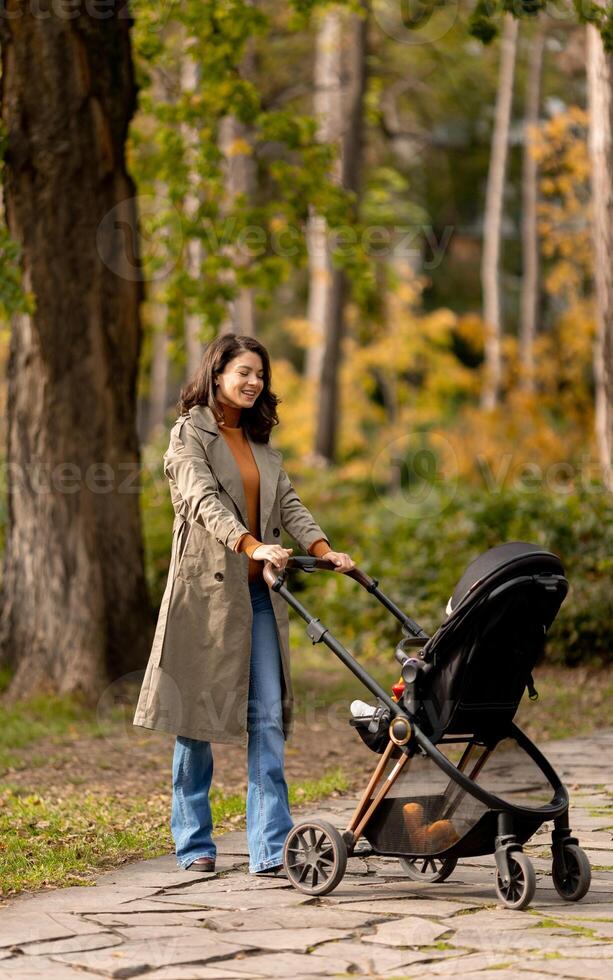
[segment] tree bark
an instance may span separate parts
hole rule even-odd
[[[194,377],[199,367],[204,349],[204,343],[202,339],[203,318],[196,313],[188,312],[185,316],[185,325],[186,377],[190,380]],[[189,172],[191,187],[184,201],[185,214],[191,219],[197,212],[199,205],[196,186],[197,182],[193,158],[195,145],[199,138],[198,133],[189,125],[183,123],[182,132],[186,147],[186,156]],[[198,87],[200,72],[199,66],[189,54],[185,54],[181,60],[180,75],[182,92],[192,94]],[[196,280],[201,276],[203,246],[201,241],[191,237],[186,244],[185,266],[187,275]]]
[[[539,246],[537,222],[537,202],[538,198],[537,177],[538,170],[537,163],[531,151],[530,131],[539,124],[540,86],[544,41],[544,26],[542,22],[537,27],[530,48],[524,118],[522,186],[522,246],[523,268],[520,315],[520,351],[521,387],[530,393],[534,392],[534,345],[539,299]]]
[[[228,206],[233,208],[236,197],[243,196],[248,203],[253,200],[256,191],[257,175],[256,163],[253,152],[253,128],[232,115],[227,115],[221,121],[219,131],[219,146],[225,158],[225,192]],[[220,333],[234,333],[238,335],[256,336],[257,323],[255,297],[253,288],[243,286],[239,288],[235,296],[228,304],[228,315],[220,329]],[[256,69],[254,44],[251,39],[247,44],[240,66],[241,78],[254,79]],[[234,268],[248,264],[249,258],[246,254],[241,256],[239,249],[235,248],[232,252]]]
[[[600,33],[593,25],[587,25],[587,67],[589,123],[589,149],[591,161],[593,228],[597,317],[597,333],[594,356],[596,388],[596,432],[605,485],[613,492],[613,220],[613,56],[605,51]]]
[[[225,158],[225,189],[228,205],[232,207],[237,195],[244,195],[248,201],[253,199],[256,185],[256,172],[252,146],[253,142],[252,129],[233,116],[226,116],[221,120],[219,143]],[[241,287],[234,298],[228,303],[228,315],[219,332],[252,336],[256,336],[256,311],[253,288]],[[246,262],[246,257],[240,255],[239,249],[232,249],[234,267],[238,267]]]
[[[133,184],[125,168],[124,144],[135,101],[128,11],[121,4],[112,18],[91,18],[82,7],[77,18],[57,17],[52,0],[39,0],[36,9],[10,2],[0,24],[2,59],[1,110],[7,137],[5,188],[8,227],[21,248],[24,286],[35,295],[34,314],[17,316],[13,324],[8,372],[7,463],[8,516],[0,631],[1,658],[15,669],[9,695],[19,698],[43,687],[63,692],[80,690],[94,698],[109,681],[144,665],[150,638],[139,506],[139,450],[135,425],[136,380],[140,343],[139,303],[142,290]]]
[[[514,70],[517,44],[518,22],[511,14],[505,12],[503,33],[500,48],[501,54],[498,88],[492,146],[486,193],[483,250],[481,273],[483,296],[483,316],[486,331],[485,348],[485,374],[482,395],[482,407],[486,410],[494,409],[498,405],[502,376],[500,288],[499,278],[501,229],[504,199],[504,190],[513,89]]]
[[[166,321],[167,309],[166,304],[158,302],[155,307],[151,328],[153,332],[152,341],[152,352],[150,376],[150,385],[149,408],[147,422],[147,439],[154,437],[159,430],[165,428],[168,407],[169,373],[169,340],[166,329]]]
[[[346,15],[335,7],[325,13],[318,36],[315,63],[315,113],[319,120],[319,140],[337,144],[339,148],[336,170],[332,175],[345,189],[359,193],[363,107],[366,79],[366,56],[368,17],[355,14]],[[317,385],[319,392],[314,451],[315,460],[327,464],[335,460],[338,423],[338,378],[342,337],[344,330],[344,311],[348,288],[345,273],[332,265],[332,244],[325,219],[312,211],[307,232],[310,268],[308,318],[315,334],[307,351],[305,375]]]

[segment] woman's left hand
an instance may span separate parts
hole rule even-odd
[[[331,550],[321,555],[322,559],[329,560],[335,563],[337,567],[335,570],[343,573],[351,570],[356,567],[356,563],[352,560],[348,554],[337,552]]]

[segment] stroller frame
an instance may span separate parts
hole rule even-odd
[[[314,896],[329,892],[342,880],[348,856],[398,856],[410,879],[424,881],[443,881],[454,870],[458,857],[494,853],[496,864],[496,890],[504,906],[523,909],[533,898],[536,881],[533,868],[521,847],[545,821],[553,821],[552,846],[554,886],[563,898],[576,901],[588,892],[591,877],[589,863],[569,825],[569,798],[567,789],[549,761],[521,729],[511,721],[504,736],[514,739],[546,778],[553,793],[549,803],[538,807],[519,805],[502,799],[475,782],[493,748],[473,734],[441,736],[437,744],[466,744],[461,759],[456,766],[422,730],[413,715],[385,691],[317,617],[313,617],[285,584],[287,571],[296,569],[309,574],[317,570],[336,571],[336,566],[330,561],[309,556],[290,557],[281,573],[267,562],[263,574],[269,587],[280,594],[307,624],[306,631],[313,644],[323,642],[390,713],[389,740],[343,834],[325,821],[309,821],[294,828],[286,840],[284,863],[291,885]],[[361,834],[416,751],[421,752],[457,785],[459,796],[463,791],[488,807],[482,819],[494,820],[493,847],[466,846],[465,835],[446,849],[427,855],[369,848],[355,849]],[[410,646],[423,647],[431,638],[380,589],[378,582],[356,567],[345,574],[374,596],[401,624],[404,637],[396,652]],[[484,750],[470,770],[466,771],[475,746]],[[397,756],[398,760],[384,780],[385,766]],[[399,659],[405,663],[410,659],[401,653]],[[307,865],[311,868],[310,876],[304,872]]]

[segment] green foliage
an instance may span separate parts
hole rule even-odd
[[[372,484],[348,480],[338,481],[333,473],[302,474],[299,494],[329,536],[334,548],[349,552],[363,570],[379,580],[382,590],[430,633],[440,625],[448,599],[468,563],[486,549],[509,539],[537,543],[561,556],[571,587],[549,634],[547,657],[551,662],[572,665],[582,662],[597,665],[613,662],[610,640],[613,625],[613,601],[610,585],[613,568],[613,501],[598,483],[571,493],[554,493],[543,488],[535,490],[509,486],[493,492],[459,482],[454,491],[433,486],[422,507],[412,505],[412,518],[406,518],[407,500],[402,491],[394,496],[376,490]],[[301,576],[292,572],[291,589],[360,657],[387,665],[400,635],[399,623],[353,582],[340,575]],[[147,575],[158,602],[167,576],[172,515],[166,506],[152,508],[145,492],[143,516],[147,543]],[[302,633],[302,622],[290,617],[295,642]]]
[[[228,303],[244,286],[252,288],[258,308],[270,308],[278,286],[307,261],[305,225],[312,207],[325,218],[331,229],[345,228],[354,233],[354,245],[334,249],[333,259],[354,280],[356,301],[372,306],[377,294],[370,262],[359,244],[361,233],[353,197],[337,185],[331,173],[336,150],[318,141],[316,120],[291,105],[278,108],[262,100],[261,81],[245,64],[252,56],[257,61],[271,31],[289,37],[304,24],[304,17],[317,5],[312,2],[289,5],[298,15],[295,19],[283,12],[272,13],[245,0],[225,0],[203,5],[195,0],[168,8],[164,0],[138,0],[133,6],[135,20],[134,47],[140,91],[139,110],[130,133],[130,162],[143,203],[152,199],[152,213],[141,206],[142,238],[151,245],[144,257],[145,277],[157,302],[166,304],[165,327],[181,352],[185,315],[199,315],[204,340],[210,339],[226,317]],[[250,160],[257,172],[257,190],[249,201],[243,194],[229,195],[225,172],[227,161],[220,147],[220,123],[231,115],[248,129],[226,149],[229,158]],[[197,65],[198,80],[193,90],[186,89],[181,77],[181,65]],[[187,262],[187,246],[196,240],[202,244],[198,270]]]
[[[3,212],[0,218],[0,316],[8,320],[14,313],[32,313],[34,309],[34,298],[32,294],[24,291],[20,265],[21,251],[18,245],[11,237],[5,222],[5,216]],[[7,146],[7,136],[5,124],[0,123],[0,180],[3,180],[4,156]]]
[[[503,12],[507,12],[519,19],[525,19],[537,17],[541,11],[546,11],[552,0],[478,0],[468,19],[469,32],[486,46],[500,34],[499,23]],[[578,23],[592,23],[600,32],[605,50],[609,52],[613,52],[613,17],[610,6],[602,6],[589,0],[572,0]]]
[[[599,485],[575,493],[525,492],[511,487],[492,494],[460,483],[451,499],[441,494],[438,514],[430,499],[422,517],[417,513],[414,519],[403,518],[403,497],[374,497],[345,482],[336,486],[331,503],[314,482],[300,495],[310,501],[318,520],[337,549],[349,552],[363,570],[379,580],[381,587],[405,611],[431,632],[441,623],[448,598],[468,563],[484,550],[506,540],[524,540],[539,544],[561,556],[571,588],[549,635],[547,657],[551,662],[568,664],[589,663],[596,665],[613,662],[610,640],[613,625],[613,599],[610,586],[613,563],[613,502]],[[364,592],[341,576],[309,577],[297,584],[309,607],[360,656],[387,664],[401,632],[397,622]]]
[[[25,292],[23,288],[22,277],[20,265],[21,251],[18,245],[11,237],[5,224],[1,220],[0,225],[0,315],[7,319],[16,313],[32,313],[34,309],[34,300],[32,295]]]
[[[600,31],[605,50],[609,53],[613,53],[613,12],[610,5],[601,6],[591,0],[573,0],[573,6],[579,23],[591,23]]]

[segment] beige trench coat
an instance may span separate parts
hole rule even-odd
[[[246,501],[238,465],[209,408],[197,405],[173,425],[168,449],[164,456],[164,471],[169,480],[175,514],[169,572],[152,646],[132,724],[195,739],[246,744],[252,612],[248,582],[248,556],[232,550],[240,536],[249,530],[245,523]],[[282,454],[268,445],[254,442],[248,437],[260,475],[260,526],[262,543],[282,544],[280,528],[284,528],[305,552],[316,539],[328,537],[301,501],[282,466]],[[284,692],[283,721],[286,739],[291,731],[293,701],[290,666],[288,605],[283,598],[270,589],[282,660]]]

